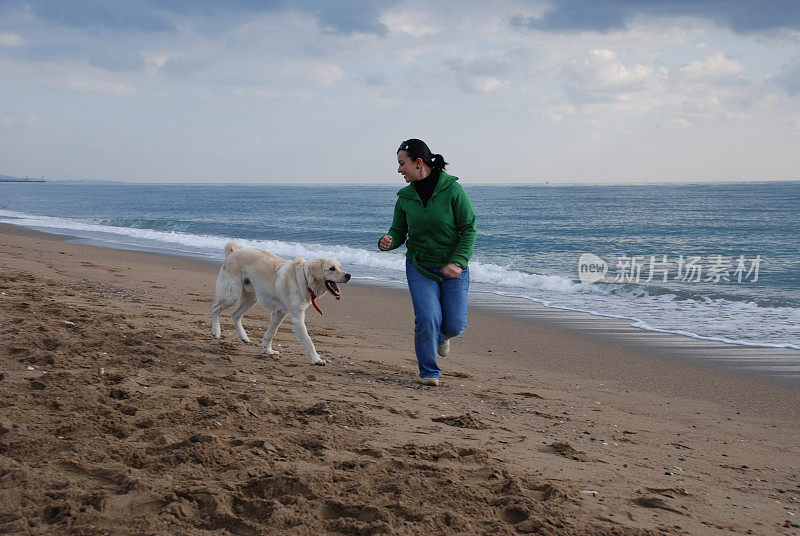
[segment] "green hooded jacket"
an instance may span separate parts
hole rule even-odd
[[[406,256],[422,274],[432,279],[442,280],[435,275],[419,268],[440,268],[450,263],[457,263],[466,268],[472,255],[477,233],[476,226],[476,217],[469,198],[455,177],[442,171],[433,193],[425,207],[412,183],[397,192],[398,199],[395,206],[393,221],[388,233],[392,238],[391,251],[406,243],[407,249]]]

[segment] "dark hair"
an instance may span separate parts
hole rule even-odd
[[[426,143],[419,139],[409,139],[401,143],[397,151],[404,150],[412,160],[422,159],[423,163],[431,168],[434,173],[438,173],[445,169],[447,163],[441,154],[433,154],[430,150]]]

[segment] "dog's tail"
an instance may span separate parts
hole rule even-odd
[[[225,249],[225,253],[226,257],[231,253],[236,250],[243,249],[243,246],[234,241],[233,241],[226,243]]]

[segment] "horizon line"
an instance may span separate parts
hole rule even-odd
[[[216,178],[212,179],[178,178],[95,179],[53,179],[46,179],[46,182],[77,183],[153,184],[210,184],[223,185],[227,184],[246,185],[329,186],[333,185],[348,186],[397,186],[403,183],[379,179],[349,179],[345,180],[329,179],[252,179]],[[564,186],[634,185],[683,184],[711,184],[797,182],[800,178],[762,179],[716,178],[702,179],[677,179],[673,178],[643,179],[534,179],[527,180],[491,179],[466,179],[459,177],[460,182],[478,186]]]

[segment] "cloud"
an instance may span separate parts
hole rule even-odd
[[[766,98],[764,81],[744,76],[744,68],[736,58],[705,46],[698,46],[704,57],[695,60],[667,65],[659,58],[651,59],[649,64],[642,64],[635,61],[623,61],[614,50],[602,49],[588,50],[582,58],[571,60],[558,70],[565,99],[586,117],[614,114],[617,118],[651,115],[661,116],[653,122],[659,129],[668,130],[688,129],[698,123],[719,120],[749,120],[753,117],[752,109],[773,106],[777,97]],[[565,114],[544,111],[540,114],[542,119],[561,120]]]
[[[479,76],[505,75],[511,70],[510,64],[505,60],[501,58],[483,56],[481,57],[457,57],[446,60],[445,64],[454,71]]]
[[[21,46],[26,43],[21,37],[16,34],[12,33],[0,33],[0,46],[11,47],[17,47]]]
[[[0,58],[0,71],[10,79],[30,84],[76,92],[106,94],[126,97],[136,94],[137,90],[126,81],[122,80],[110,73],[92,66],[86,62],[54,62],[33,64]]]
[[[692,125],[688,119],[680,117],[674,117],[657,122],[656,125],[659,129],[666,130],[685,130],[691,127]]]
[[[512,70],[510,65],[504,58],[491,56],[469,56],[467,57],[456,57],[448,59],[444,63],[455,75],[461,88],[466,91],[472,93],[490,94],[495,93],[509,86],[511,81],[503,79]]]
[[[800,96],[800,56],[795,56],[789,64],[785,66],[782,72],[773,79],[793,97]]]
[[[138,50],[125,47],[126,48],[116,48],[113,50],[102,49],[89,51],[87,55],[87,61],[93,66],[111,72],[117,72],[138,71],[143,69],[146,65],[146,61]]]
[[[438,30],[435,24],[431,23],[425,24],[426,18],[422,12],[412,12],[406,9],[392,10],[383,16],[382,20],[386,27],[417,38],[438,34]]]
[[[320,61],[333,64],[332,56],[356,49],[359,42],[372,42],[388,35],[388,29],[382,21],[383,13],[395,4],[396,0],[347,0],[340,2],[317,0],[288,1],[224,0],[189,1],[185,0],[79,0],[68,2],[53,0],[0,0],[0,49],[7,59],[34,64],[85,63],[110,73],[165,76],[180,80],[199,79],[232,87],[264,83],[264,69],[273,64],[294,61]],[[296,68],[289,66],[267,77],[274,81],[284,72],[289,77],[288,84],[294,86],[304,79],[313,84],[327,85],[343,76],[342,70],[304,65]],[[359,71],[375,71],[371,66],[359,66]]]
[[[197,54],[189,53],[179,53],[168,57],[162,56],[156,58],[150,65],[156,67],[158,71],[169,76],[177,78],[187,78],[203,72],[209,67],[210,60]]]
[[[539,119],[555,122],[561,122],[565,116],[577,114],[577,110],[571,105],[562,104],[560,105],[549,106],[539,112]]]
[[[699,49],[705,52],[706,58],[678,64],[667,69],[668,75],[664,99],[674,111],[678,111],[693,122],[698,119],[720,119],[731,120],[750,119],[752,107],[761,108],[772,106],[775,102],[776,95],[770,96],[765,81],[746,76],[743,66],[737,59],[728,54],[702,46]]]
[[[307,59],[305,60],[295,60],[282,65],[279,69],[282,75],[283,81],[290,81],[302,86],[312,85],[315,86],[331,86],[343,78],[344,72],[339,66],[334,64]]]
[[[514,16],[511,21],[513,26],[535,30],[568,32],[583,31],[591,31],[606,32],[623,29],[627,24],[628,10],[609,3],[570,1],[554,2],[552,9],[544,13],[542,17],[534,17]]]
[[[460,85],[465,91],[473,93],[488,94],[495,93],[509,86],[511,82],[502,80],[492,76],[462,76],[460,79]]]
[[[382,73],[362,73],[361,80],[366,84],[372,86],[385,86],[388,81],[386,76]]]
[[[29,13],[39,22],[49,25],[84,30],[89,29],[99,31],[106,30],[149,34],[158,33],[179,33],[185,25],[194,25],[199,32],[216,32],[221,28],[241,24],[249,19],[289,12],[301,12],[315,19],[324,31],[348,35],[358,33],[386,36],[389,30],[381,20],[382,13],[399,0],[351,0],[332,2],[328,0],[200,0],[125,0],[121,1],[93,0],[64,1],[60,0],[11,0],[5,3],[17,12]]]
[[[7,126],[26,126],[35,125],[39,122],[39,117],[35,115],[23,116],[0,115],[0,125]]]
[[[579,100],[590,102],[617,101],[622,99],[625,94],[645,91],[657,78],[660,73],[641,65],[626,66],[610,49],[589,50],[584,60],[573,60],[561,69],[561,75],[565,81],[567,91]]]
[[[526,29],[569,33],[590,31],[604,33],[623,30],[638,16],[668,17],[692,17],[711,20],[717,25],[741,34],[760,33],[784,29],[800,32],[800,11],[796,0],[764,0],[757,2],[750,0],[729,0],[722,2],[715,0],[677,0],[666,2],[662,0],[606,0],[602,2],[588,2],[584,0],[553,0],[551,9],[539,17],[514,16],[511,22],[513,26]]]
[[[83,78],[67,77],[55,83],[56,87],[61,87],[71,91],[108,94],[123,96],[129,96],[135,94],[136,90],[128,84],[113,80],[106,80],[99,78]]]
[[[715,82],[734,79],[742,73],[743,69],[737,60],[719,51],[714,51],[705,60],[696,60],[679,66],[672,70],[675,79],[694,82]]]
[[[397,2],[382,0],[362,0],[338,1],[322,0],[318,2],[307,2],[311,12],[315,14],[320,26],[324,29],[335,33],[350,34],[359,33],[372,34],[382,37],[388,35],[389,29],[380,19],[383,10]]]
[[[146,0],[127,0],[123,2],[111,2],[104,0],[84,0],[73,2],[66,2],[59,0],[29,0],[24,4],[39,21],[52,25],[81,29],[103,29],[149,33],[158,32],[174,32],[176,28],[166,15]]]

